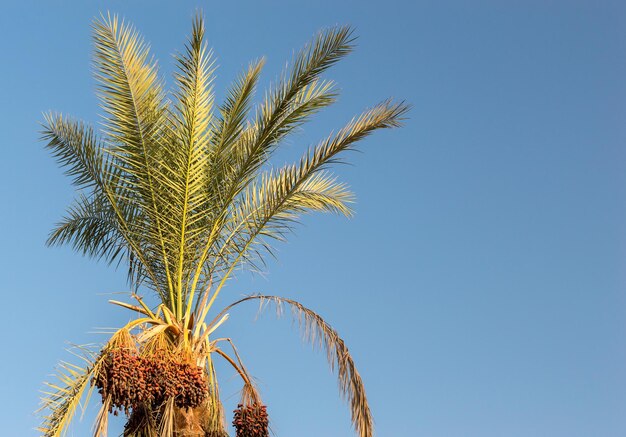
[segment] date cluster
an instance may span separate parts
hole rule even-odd
[[[239,404],[236,410],[234,410],[234,416],[233,425],[236,430],[236,437],[269,437],[269,423],[266,405],[256,405],[244,406],[243,404]]]
[[[154,410],[159,408],[166,400],[173,398],[175,405],[179,408],[196,408],[204,402],[208,393],[208,386],[204,371],[201,367],[186,362],[178,361],[167,354],[163,354],[146,357],[139,356],[136,351],[130,349],[118,348],[107,351],[102,366],[93,381],[104,402],[110,395],[111,401],[108,412],[117,415],[118,411],[124,411],[126,415],[140,406],[147,406]]]

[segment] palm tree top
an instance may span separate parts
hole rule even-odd
[[[350,26],[339,26],[320,32],[296,55],[277,81],[256,104],[254,98],[264,59],[251,62],[232,83],[222,104],[214,102],[213,83],[215,61],[204,40],[205,28],[200,14],[193,19],[191,35],[182,53],[177,54],[172,90],[168,91],[146,44],[135,28],[109,13],[94,22],[94,63],[103,120],[100,132],[81,121],[57,113],[46,114],[43,133],[50,150],[78,189],[77,198],[51,233],[48,242],[52,245],[68,244],[81,253],[112,263],[126,265],[133,294],[144,288],[155,293],[160,303],[158,308],[149,308],[137,297],[137,305],[117,303],[140,312],[148,319],[161,320],[191,351],[206,340],[224,318],[206,324],[214,302],[238,266],[256,267],[272,251],[271,242],[283,240],[302,214],[317,211],[351,215],[352,192],[330,172],[331,165],[343,161],[346,152],[376,130],[399,126],[409,107],[405,103],[386,100],[355,117],[344,126],[307,149],[297,162],[279,167],[271,167],[271,158],[285,138],[338,98],[334,82],[322,78],[323,73],[354,49],[354,35]],[[332,363],[337,363],[341,387],[351,405],[353,423],[361,436],[371,436],[371,417],[359,376],[339,336],[318,316],[295,302],[266,296],[265,301],[288,304],[305,315],[306,322],[320,328]],[[54,416],[41,428],[46,436],[65,426]]]

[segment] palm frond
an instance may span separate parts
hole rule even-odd
[[[249,186],[231,207],[231,215],[222,230],[225,236],[217,242],[221,245],[214,259],[214,266],[220,263],[224,270],[220,282],[207,306],[201,311],[198,320],[203,318],[232,272],[242,260],[253,261],[248,252],[254,249],[255,244],[260,244],[265,251],[271,251],[271,247],[257,238],[264,235],[280,239],[301,213],[307,210],[331,211],[349,214],[348,204],[351,200],[351,196],[344,185],[335,182],[320,174],[331,164],[339,162],[341,153],[352,149],[357,142],[365,138],[377,129],[398,127],[410,106],[403,103],[393,103],[390,99],[365,112],[351,121],[336,134],[328,137],[302,157],[297,165],[289,165],[277,172],[262,175],[260,183]],[[254,251],[253,256],[261,255],[260,251]]]
[[[263,241],[256,241],[260,236],[281,240],[297,221],[302,214],[315,211],[336,213],[351,216],[352,212],[349,205],[353,200],[353,196],[345,184],[337,182],[336,178],[324,172],[312,174],[305,178],[300,178],[300,172],[297,166],[287,166],[277,171],[270,171],[262,175],[258,183],[252,183],[243,194],[238,204],[233,207],[232,218],[227,227],[228,235],[221,245],[219,252],[215,257],[213,269],[232,267],[238,258],[252,261],[250,257],[246,257],[247,252],[251,250],[256,242],[263,245]]]
[[[352,31],[348,26],[331,29],[320,33],[296,55],[291,69],[283,73],[282,80],[268,93],[258,110],[254,122],[243,131],[236,144],[231,150],[232,156],[226,160],[234,162],[226,176],[220,179],[219,187],[219,203],[215,206],[216,228],[221,227],[223,218],[228,208],[236,197],[254,177],[257,171],[269,158],[274,148],[285,136],[303,123],[317,111],[333,103],[336,95],[331,82],[320,81],[319,77],[322,73],[351,51],[353,42]],[[202,252],[202,261],[216,240],[210,238]],[[219,231],[211,236],[217,236]]]
[[[111,407],[111,396],[109,395],[106,400],[105,399],[100,408],[94,424],[94,437],[108,437],[108,426],[109,410]]]
[[[282,79],[268,94],[260,110],[256,121],[257,129],[260,135],[259,144],[262,147],[281,138],[282,132],[291,130],[290,125],[301,123],[304,119],[299,112],[293,113],[293,104],[297,97],[302,95],[304,90],[319,80],[321,74],[352,51],[354,39],[352,29],[348,26],[340,26],[321,32],[295,56],[291,70],[283,72]],[[307,111],[309,115],[324,106],[331,103],[332,99],[321,104],[315,103]]]
[[[56,382],[49,382],[45,385],[49,388],[43,392],[42,405],[39,411],[47,410],[49,413],[43,417],[43,422],[38,429],[44,437],[59,437],[64,436],[71,421],[84,396],[89,389],[91,379],[98,371],[103,361],[104,357],[99,357],[94,353],[84,348],[85,355],[81,358],[86,362],[86,366],[80,366],[66,362],[61,362],[55,376]],[[87,401],[81,406],[85,409]]]
[[[99,95],[106,115],[105,122],[107,135],[127,153],[137,151],[127,158],[132,168],[132,158],[143,155],[161,126],[159,122],[163,121],[163,93],[162,86],[157,74],[156,64],[151,61],[148,46],[133,27],[121,21],[115,16],[110,15],[94,22],[95,66],[95,75],[99,82]]]
[[[69,244],[73,246],[75,250],[92,257],[105,259],[109,264],[119,259],[125,254],[126,242],[118,227],[115,213],[103,194],[99,192],[91,199],[81,194],[69,209],[67,214],[53,229],[47,241],[47,245],[58,245]]]
[[[220,118],[216,129],[215,142],[215,155],[218,157],[216,161],[223,159],[223,155],[222,151],[229,148],[241,134],[245,127],[245,123],[250,112],[256,86],[265,60],[262,58],[251,63],[243,74],[238,77],[228,91],[224,103],[220,107]]]
[[[226,307],[216,318],[220,317],[234,307],[242,303],[253,300],[260,301],[259,311],[263,311],[270,304],[274,304],[279,317],[283,314],[285,305],[289,306],[295,319],[298,323],[305,340],[314,345],[318,345],[325,350],[331,370],[337,372],[339,388],[349,404],[351,412],[352,423],[360,437],[373,437],[373,420],[367,399],[363,383],[347,347],[336,331],[319,315],[296,301],[276,296],[262,295],[251,295],[243,298]]]
[[[168,187],[158,183],[161,179],[159,154],[164,129],[168,126],[165,108],[164,94],[155,63],[151,61],[148,47],[134,29],[114,16],[107,16],[94,23],[95,65],[95,75],[100,84],[98,91],[105,114],[104,129],[107,140],[111,145],[108,152],[114,159],[118,174],[112,189],[118,209],[135,218],[131,223],[133,235],[141,235],[143,263],[152,268],[152,281],[163,280],[167,282],[153,284],[157,290],[172,290],[171,268],[165,245],[169,242],[164,232],[164,220],[167,216],[162,210],[161,198]],[[155,265],[163,268],[164,278],[159,278],[154,272]]]
[[[174,425],[175,411],[174,400],[176,400],[172,397],[167,400],[164,408],[160,424],[159,425],[159,437],[174,437]]]
[[[332,82],[320,80],[320,75],[333,65],[352,51],[354,39],[352,29],[348,26],[339,26],[318,33],[295,57],[290,70],[285,70],[277,84],[268,91],[264,100],[258,109],[256,118],[251,129],[253,140],[251,144],[242,144],[244,152],[241,157],[241,163],[238,167],[239,174],[232,179],[241,183],[269,158],[273,147],[287,135],[324,107],[331,105],[335,100],[336,95]]]
[[[355,144],[370,135],[376,130],[400,127],[410,106],[403,102],[395,103],[391,100],[386,100],[351,120],[348,124],[334,135],[330,135],[300,160],[303,174],[319,171],[331,164],[341,162],[338,155],[353,148]]]
[[[80,188],[85,188],[100,184],[106,165],[106,158],[103,152],[103,146],[96,136],[92,127],[82,122],[73,120],[60,114],[47,113],[44,117],[42,139],[49,143],[45,146],[51,150],[53,156],[61,166],[67,168],[66,174],[72,178],[75,185]]]
[[[195,247],[199,245],[205,218],[211,211],[211,205],[208,201],[206,189],[209,176],[207,172],[208,145],[212,136],[213,114],[213,96],[211,83],[214,68],[212,60],[204,42],[204,25],[200,16],[196,16],[193,23],[191,37],[184,54],[178,56],[177,61],[179,70],[175,76],[178,87],[175,97],[174,123],[171,129],[175,132],[174,146],[166,150],[164,159],[165,163],[167,183],[170,189],[166,191],[167,199],[163,199],[167,209],[167,219],[163,222],[172,224],[172,229],[166,232],[175,236],[176,245],[169,251],[177,257],[174,261],[176,308],[178,317],[182,319],[183,303],[189,291],[186,285],[188,274],[196,260]]]

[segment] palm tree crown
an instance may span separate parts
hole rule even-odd
[[[377,129],[398,127],[409,106],[387,100],[362,113],[306,151],[296,163],[278,168],[269,166],[271,156],[287,136],[338,97],[334,83],[321,78],[322,73],[353,50],[353,36],[350,27],[336,27],[319,33],[299,52],[277,82],[267,90],[260,104],[252,103],[264,60],[253,61],[234,81],[221,105],[214,103],[212,84],[215,62],[204,41],[203,18],[195,17],[186,50],[176,56],[173,92],[167,92],[146,44],[131,26],[109,14],[94,22],[95,70],[104,121],[101,133],[84,123],[59,114],[47,114],[43,131],[48,147],[78,188],[78,198],[49,236],[49,244],[71,244],[77,251],[113,263],[127,264],[134,303],[112,301],[141,315],[117,331],[99,352],[85,353],[86,367],[62,363],[59,383],[51,384],[42,409],[47,411],[40,429],[44,437],[63,435],[80,400],[98,387],[103,405],[97,420],[95,435],[105,435],[108,413],[124,409],[129,416],[125,436],[226,435],[213,360],[219,356],[231,364],[242,377],[243,386],[237,435],[246,436],[245,420],[265,420],[261,400],[233,345],[231,355],[222,348],[230,341],[212,337],[233,306],[252,300],[292,307],[310,341],[319,341],[325,348],[331,365],[338,373],[340,389],[350,404],[354,428],[361,437],[373,435],[372,420],[361,379],[343,342],[329,324],[318,315],[297,302],[274,296],[251,295],[218,312],[212,306],[238,265],[256,266],[271,250],[271,240],[282,240],[301,214],[316,211],[351,215],[352,193],[329,172],[329,166],[342,160],[344,153]],[[199,395],[193,402],[172,389],[141,394],[117,391],[113,368],[130,363],[150,367],[146,382],[160,371],[198,373]],[[141,288],[152,291],[161,303],[152,309],[136,294]],[[189,416],[194,414],[197,431],[190,431]],[[182,383],[184,393],[189,393],[192,382]]]

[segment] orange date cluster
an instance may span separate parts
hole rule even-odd
[[[245,406],[240,403],[235,411],[234,409],[234,416],[233,425],[236,430],[236,437],[269,437],[269,423],[266,405],[257,405]]]
[[[148,406],[152,409],[158,409],[167,400],[173,398],[175,405],[179,408],[196,408],[204,402],[208,393],[208,386],[204,371],[201,367],[185,362],[178,361],[164,354],[147,357],[140,356],[133,350],[119,348],[107,351],[102,365],[93,382],[101,395],[103,403],[110,397],[109,411],[115,414],[119,411],[124,411],[126,415],[140,406]]]

